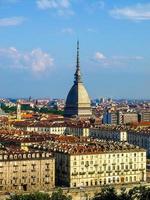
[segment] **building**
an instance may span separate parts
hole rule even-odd
[[[115,125],[113,124],[117,125],[118,123],[118,113],[113,111],[106,111],[103,115],[103,124],[112,124]]]
[[[138,113],[134,112],[130,112],[114,111],[109,110],[105,112],[103,116],[103,124],[110,124],[115,125],[119,124],[117,125],[124,124],[129,124],[138,122]]]
[[[64,112],[64,116],[67,117],[73,117],[86,118],[90,118],[92,115],[91,106],[91,102],[88,94],[83,84],[81,77],[80,67],[79,58],[79,42],[77,42],[77,62],[75,76],[74,74],[75,78],[74,83],[68,94],[66,101]]]
[[[139,115],[139,122],[150,122],[150,111],[148,110],[144,110],[140,112]]]
[[[135,145],[139,145],[138,146],[147,150],[147,156],[150,157],[150,131],[148,127],[147,129],[143,130],[145,129],[129,130],[128,133],[128,142]]]
[[[56,167],[56,185],[61,186],[75,187],[90,186],[99,186],[113,184],[122,184],[126,183],[127,184],[131,183],[144,182],[146,181],[146,151],[135,146],[127,143],[123,143],[100,141],[97,140],[96,142],[92,141],[84,143],[72,144],[63,144],[55,147]]]
[[[60,123],[56,122],[42,121],[38,122],[34,122],[16,121],[18,122],[14,122],[13,127],[18,129],[21,130],[32,132],[43,133],[55,134],[62,135],[62,134],[66,135],[83,136],[89,136],[89,125],[82,123],[84,124],[71,124],[63,122]]]
[[[17,114],[16,118],[17,120],[21,120],[21,105],[20,100],[18,100],[17,105]]]
[[[31,151],[27,152],[19,149],[12,149],[7,147],[7,149],[1,147],[0,150],[0,193],[9,192],[23,192],[28,191],[26,192],[43,191],[47,191],[51,188],[55,187],[55,160],[52,155],[51,153],[47,152]]]
[[[120,142],[126,141],[128,140],[127,136],[127,132],[122,129],[116,127],[102,126],[99,128],[90,128],[89,135],[90,137],[95,138],[107,140],[116,141],[122,141]]]

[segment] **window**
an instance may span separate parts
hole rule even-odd
[[[132,182],[132,176],[130,176],[130,182]]]
[[[74,162],[73,161],[73,165],[76,165],[78,163]]]
[[[77,182],[73,183],[73,187],[76,187],[76,183]]]
[[[136,181],[136,176],[134,176],[134,181]]]

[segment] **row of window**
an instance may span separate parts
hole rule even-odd
[[[79,157],[78,155],[78,157],[74,156],[74,160],[78,160],[79,159],[83,160],[88,158],[92,160],[93,159],[97,158],[101,159],[108,158],[113,158],[118,157],[116,158],[123,157],[130,157],[131,158],[139,156],[143,157],[144,155],[144,153],[142,152],[140,153],[123,153],[117,154],[119,153],[113,154],[107,154],[103,155],[105,154],[101,155],[88,155]]]
[[[123,177],[119,178],[121,177],[106,178],[98,180],[94,180],[86,181],[81,183],[80,186],[93,186],[102,185],[116,183],[121,183],[128,182],[126,183],[132,182],[130,183],[139,181],[137,177],[135,176],[125,176],[127,177]],[[72,185],[74,187],[78,187],[77,182],[73,182]]]

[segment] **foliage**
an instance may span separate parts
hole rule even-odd
[[[141,200],[150,200],[150,188],[146,188],[145,186],[141,186],[139,187],[135,187],[129,191],[129,195],[131,196],[131,199],[136,200],[134,199]]]
[[[1,109],[5,112],[7,113],[16,112],[16,106],[9,107],[4,105],[5,104],[1,104]]]
[[[12,195],[11,196],[8,200],[50,200],[50,196],[46,193],[36,192],[37,193],[26,194],[16,195],[18,194]]]
[[[63,195],[63,191],[60,189],[59,188],[57,192],[53,192],[51,197],[50,200],[72,200],[71,196],[67,196]]]
[[[41,108],[41,109],[34,107],[36,108],[33,108],[28,105],[21,105],[21,109],[25,111],[32,111],[42,113],[48,114],[52,114],[63,115],[64,113],[63,111],[53,110],[52,110],[48,108]],[[3,104],[1,104],[1,107],[4,112],[9,113],[16,112],[17,108],[18,107],[14,106],[10,107]]]
[[[59,189],[55,192],[53,192],[51,196],[47,193],[39,192],[28,194],[23,194],[19,195],[15,194],[16,195],[11,195],[9,199],[7,200],[72,200],[71,196],[68,196],[64,195],[62,190],[60,189]]]
[[[118,197],[116,192],[114,188],[112,187],[105,187],[103,188],[102,188],[101,192],[96,195],[93,199],[94,200],[118,200]]]
[[[127,192],[125,188],[122,188],[120,193],[118,195],[117,193],[113,187],[105,187],[101,189],[103,190],[99,193],[94,196],[93,200],[150,200],[150,188],[146,188],[145,186],[141,186],[139,187],[135,187],[132,189],[131,189]]]

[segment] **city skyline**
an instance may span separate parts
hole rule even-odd
[[[112,0],[105,1],[99,0],[92,1],[86,0],[52,0],[33,0],[26,2],[22,0],[0,0],[0,72],[1,97],[25,97],[29,96],[38,97],[56,97],[65,98],[69,89],[73,82],[73,75],[75,71],[76,61],[76,40],[80,39],[80,58],[83,80],[91,98],[100,97],[149,99],[150,97],[146,89],[150,82],[149,76],[150,74],[150,61],[148,52],[150,51],[148,40],[150,21],[150,3],[147,1],[136,1],[132,2],[128,1],[113,2]]]

